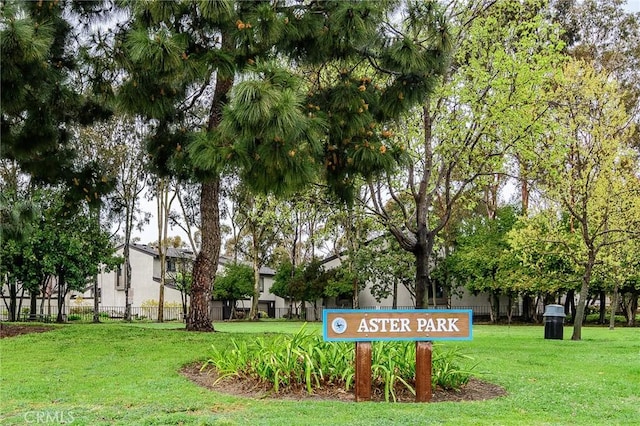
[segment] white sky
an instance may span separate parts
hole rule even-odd
[[[147,200],[147,195],[143,194],[139,201],[139,206],[144,212],[151,213],[150,222],[144,226],[143,231],[135,230],[131,233],[133,238],[140,238],[140,243],[145,244],[151,243],[159,240],[158,235],[157,221],[156,217],[157,207],[156,200]],[[172,230],[171,226],[168,233],[168,237],[180,236],[185,243],[188,243],[188,239],[185,233],[179,228],[175,226]],[[179,204],[175,201],[171,206],[171,210],[179,211]]]
[[[640,12],[640,0],[628,0],[625,9],[626,9],[633,12]]]

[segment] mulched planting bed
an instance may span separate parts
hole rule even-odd
[[[14,337],[17,336],[30,333],[40,333],[50,331],[55,328],[50,326],[26,325],[16,325],[12,324],[0,323],[0,338]]]
[[[260,399],[266,398],[292,400],[335,400],[347,402],[355,401],[354,391],[346,391],[343,386],[329,384],[320,389],[314,390],[314,394],[309,394],[304,386],[290,386],[283,389],[282,387],[278,393],[273,392],[271,385],[251,378],[237,377],[228,377],[218,381],[219,376],[214,368],[209,366],[201,371],[202,363],[195,363],[183,367],[180,372],[189,379],[199,385],[218,392],[232,395]],[[473,378],[459,390],[447,390],[439,388],[434,390],[431,402],[462,401],[477,401],[491,399],[507,395],[502,387]],[[403,387],[396,390],[396,397],[398,402],[415,402],[415,396]],[[385,401],[384,392],[378,389],[373,389],[372,396],[372,401]]]

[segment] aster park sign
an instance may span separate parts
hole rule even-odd
[[[416,366],[415,389],[417,402],[429,402],[432,396],[431,380],[432,370],[432,341],[443,340],[472,340],[472,311],[451,309],[380,310],[362,309],[325,309],[323,313],[323,337],[325,341],[351,341],[356,343],[356,360],[355,391],[356,401],[366,401],[371,399],[371,341],[416,341]]]

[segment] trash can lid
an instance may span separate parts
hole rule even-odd
[[[566,316],[564,312],[564,307],[563,305],[555,304],[545,305],[545,311],[543,315],[543,317],[549,316],[552,317],[564,317]]]

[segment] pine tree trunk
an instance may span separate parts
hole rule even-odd
[[[202,247],[194,263],[192,284],[190,296],[190,306],[186,328],[190,331],[214,331],[210,315],[209,305],[218,263],[221,241],[219,202],[220,196],[220,176],[212,176],[202,184],[200,202]],[[223,109],[228,101],[228,96],[233,84],[233,78],[218,73],[216,77],[216,84],[207,126],[209,132],[217,128],[221,121]],[[230,47],[233,42],[228,34],[224,32],[220,36],[223,49]]]
[[[214,179],[202,184],[200,205],[201,211],[201,223],[202,245],[194,263],[193,274],[190,296],[190,307],[188,315],[186,328],[190,331],[214,331],[213,325],[210,316],[209,306],[214,279],[217,269],[217,260],[219,256],[220,240],[219,206],[218,208],[220,184],[219,179]]]

